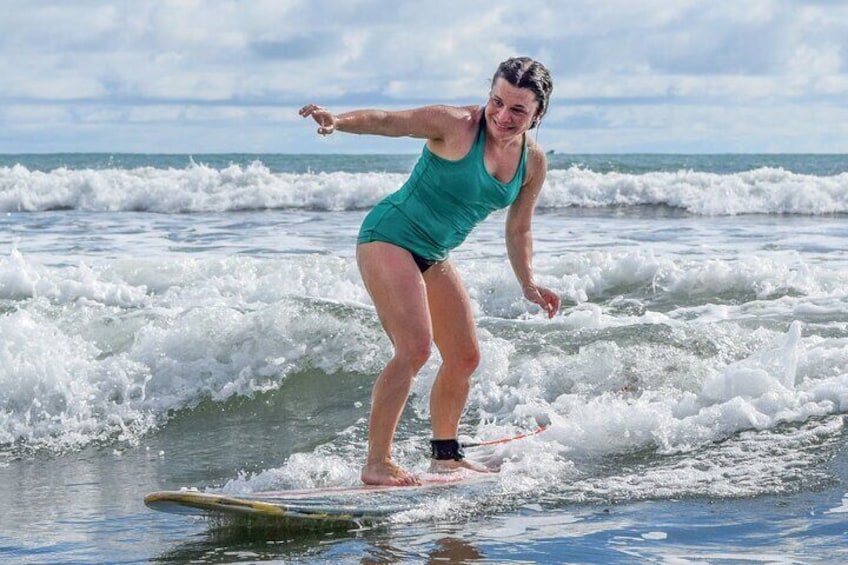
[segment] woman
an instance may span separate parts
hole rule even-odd
[[[421,156],[405,186],[376,205],[364,220],[358,239],[357,260],[363,280],[394,348],[394,355],[373,385],[368,454],[360,477],[367,484],[418,485],[418,478],[392,462],[391,444],[415,375],[427,361],[434,341],[443,360],[430,394],[433,471],[450,471],[461,467],[479,471],[486,470],[465,460],[457,439],[459,422],[467,400],[471,376],[479,362],[479,350],[470,303],[455,266],[447,256],[491,211],[509,206],[506,223],[506,243],[509,259],[526,298],[542,307],[550,318],[559,310],[559,295],[534,283],[531,261],[532,249],[531,222],[534,208],[545,178],[547,165],[544,151],[525,133],[538,125],[547,108],[553,85],[546,67],[524,56],[503,61],[492,78],[489,100],[485,106],[429,106],[405,111],[359,110],[337,115],[313,103],[300,109],[300,116],[314,118],[321,136],[339,132],[393,136],[408,136],[427,139]]]

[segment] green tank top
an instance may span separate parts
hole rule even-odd
[[[426,145],[409,178],[401,188],[378,203],[365,218],[359,232],[358,243],[381,241],[398,245],[428,260],[442,261],[447,259],[449,252],[463,242],[471,231],[494,211],[508,206],[514,202],[524,181],[527,149],[525,139],[519,164],[513,179],[506,183],[497,180],[486,170],[484,162],[484,148],[486,131],[484,117],[481,116],[479,131],[469,152],[461,159],[454,161],[433,154]]]

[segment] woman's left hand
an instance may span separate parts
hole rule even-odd
[[[526,299],[540,306],[546,311],[548,318],[552,318],[556,314],[560,307],[560,298],[558,294],[546,288],[534,284],[530,284],[523,287],[523,292]]]

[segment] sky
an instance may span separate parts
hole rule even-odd
[[[511,56],[526,55],[543,62],[551,71],[555,92],[536,139],[547,150],[574,153],[848,153],[848,0],[426,0],[156,0],[134,1],[0,0],[0,153],[104,152],[111,153],[418,153],[421,140],[340,134],[320,138],[311,124],[297,116],[297,108],[310,101],[339,112],[366,107],[397,109],[433,104],[484,104],[497,63]]]

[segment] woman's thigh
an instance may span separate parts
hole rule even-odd
[[[476,331],[470,300],[457,270],[452,261],[448,260],[430,267],[424,274],[435,343],[445,361],[456,360],[475,364],[479,355]]]
[[[357,259],[364,283],[371,297],[384,328],[397,349],[403,347],[411,347],[415,349],[429,349],[432,338],[431,320],[424,280],[412,256],[407,250],[391,244],[382,242],[370,242],[357,246]]]

